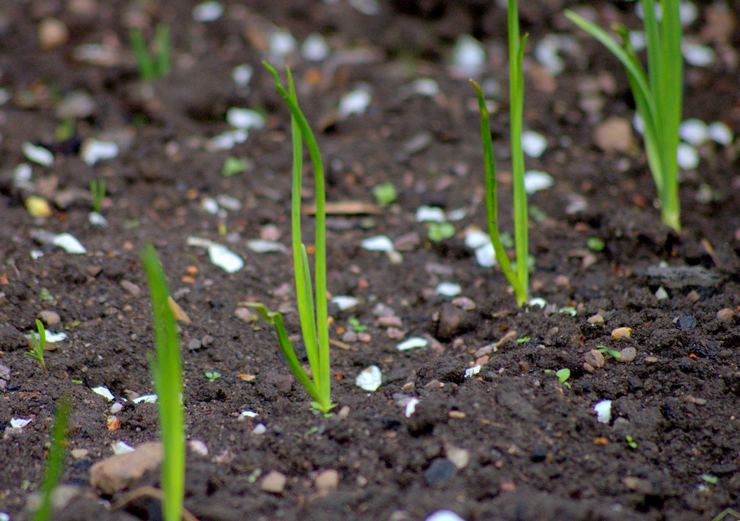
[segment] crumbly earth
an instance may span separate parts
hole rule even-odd
[[[200,520],[422,520],[438,509],[450,509],[466,520],[706,520],[738,504],[739,287],[738,147],[705,144],[699,168],[685,173],[681,184],[684,230],[679,236],[660,224],[655,195],[638,136],[628,136],[625,151],[605,151],[596,144],[597,128],[611,117],[630,121],[633,111],[624,73],[606,51],[569,26],[561,13],[571,2],[552,0],[522,3],[522,27],[532,35],[525,66],[527,81],[525,125],[547,137],[548,150],[526,166],[550,172],[556,183],[529,198],[538,211],[531,223],[532,293],[548,305],[518,309],[499,270],[481,267],[463,241],[466,226],[485,226],[481,148],[473,90],[446,67],[454,38],[466,32],[482,40],[488,51],[485,76],[506,91],[505,12],[492,2],[382,1],[378,15],[363,14],[348,2],[224,1],[225,12],[216,22],[195,23],[190,1],[8,0],[0,7],[0,85],[11,97],[0,106],[0,427],[0,511],[27,520],[26,502],[42,479],[55,401],[70,396],[74,410],[62,483],[80,488],[54,520],[159,519],[157,501],[141,499],[113,509],[126,492],[102,498],[88,485],[90,465],[110,455],[116,440],[134,445],[157,439],[157,407],[130,399],[153,392],[145,354],[153,348],[148,299],[137,252],[150,240],[161,254],[174,298],[192,320],[182,326],[187,439],[202,441],[209,454],[188,453],[186,508]],[[292,55],[303,106],[317,133],[327,167],[327,199],[372,203],[371,187],[390,180],[398,190],[397,202],[377,213],[330,216],[328,290],[360,300],[354,310],[332,310],[334,416],[317,415],[281,360],[273,331],[238,310],[253,299],[284,310],[291,334],[299,331],[292,298],[292,261],[288,253],[255,253],[246,240],[269,236],[289,247],[290,147],[288,115],[260,63],[271,24],[285,28],[301,43],[313,31],[327,36],[332,55],[317,64]],[[686,68],[685,116],[738,126],[736,13],[722,2],[703,5],[686,34],[718,52],[713,66]],[[128,46],[128,26],[161,21],[172,27],[173,72],[148,86],[139,82]],[[49,218],[33,218],[23,205],[30,192],[13,181],[24,141],[44,145],[56,152],[53,167],[33,166],[32,191],[56,202]],[[209,149],[207,140],[229,129],[224,113],[231,106],[259,108],[267,115],[266,126],[229,151]],[[501,179],[502,226],[511,228],[506,95],[494,94],[493,132]],[[55,311],[68,337],[46,353],[46,371],[25,355],[26,338],[41,311]],[[420,204],[464,211],[454,237],[434,244],[414,215]],[[564,71],[555,77],[534,60],[534,47],[551,33],[575,35],[578,52],[562,54]],[[190,235],[222,242],[246,261],[243,269],[231,275],[212,265],[205,250],[186,245]],[[76,120],[72,137],[59,142],[59,104],[73,91],[87,92],[93,105]],[[119,142],[119,156],[89,166],[79,158],[80,141],[92,137]],[[106,229],[89,225],[88,182],[102,178],[107,183]],[[373,97],[366,113],[343,118],[335,111],[341,96],[363,82]],[[35,241],[38,230],[73,233],[88,250],[80,256]],[[602,20],[639,24],[630,4],[596,2],[589,8]],[[585,355],[598,347],[637,350],[632,362],[606,358],[603,368],[584,370]],[[361,248],[361,240],[381,233],[396,241],[403,256],[400,263]],[[47,16],[62,20],[69,32],[53,49],[42,49],[36,34]],[[203,211],[202,201],[223,194],[233,196],[241,206],[220,218]],[[381,368],[384,383],[372,394],[355,386],[356,375],[372,364]],[[110,52],[101,65],[79,61],[79,45],[102,42]],[[440,88],[435,96],[414,95],[409,87],[416,78],[432,78]],[[338,472],[337,489],[318,494],[315,478],[327,469]],[[220,174],[227,156],[248,160],[247,171],[229,178]],[[230,72],[244,62],[255,70],[248,88],[235,86]],[[281,494],[263,490],[263,477],[274,470],[288,478]],[[434,293],[440,281],[460,284],[464,303]],[[91,391],[104,384],[124,407],[109,421],[111,403]],[[396,344],[415,335],[428,339],[427,347],[401,352]],[[598,423],[592,406],[611,399],[611,421]],[[367,327],[364,338],[346,334],[351,316]],[[614,341],[610,332],[619,326],[633,329],[629,340]],[[11,417],[33,420],[19,431],[10,428]],[[604,241],[603,252],[587,249],[591,236]],[[159,484],[154,472],[130,488]],[[553,372],[567,368],[571,377],[562,385]],[[410,398],[419,400],[413,415],[404,414]],[[305,202],[312,202],[312,181],[306,181]],[[378,319],[383,305],[397,318]],[[217,370],[222,376],[211,382],[204,372]],[[485,355],[477,351],[507,338]],[[481,372],[465,377],[477,360]]]

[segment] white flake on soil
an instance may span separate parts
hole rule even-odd
[[[483,71],[486,60],[486,52],[484,46],[476,39],[470,35],[464,34],[459,36],[452,52],[451,63],[455,75],[462,77],[479,77]]]
[[[354,114],[363,114],[367,109],[371,101],[371,96],[367,88],[361,87],[346,93],[341,99],[339,106],[339,113],[342,119]]]
[[[361,243],[362,248],[368,251],[390,252],[395,251],[393,243],[390,238],[384,235],[380,235],[364,239]]]
[[[114,454],[117,455],[129,453],[134,451],[135,449],[126,443],[122,441],[116,441],[111,444],[111,448]]]
[[[550,188],[554,183],[553,177],[543,171],[533,170],[525,172],[524,181],[525,192],[530,195],[543,190]]]
[[[420,401],[419,399],[415,398],[410,398],[407,402],[404,408],[404,416],[407,418],[411,417],[415,413],[416,407]]]
[[[366,391],[373,392],[379,388],[382,382],[382,374],[380,369],[376,365],[372,365],[360,372],[356,378],[355,382],[357,386]]]
[[[708,125],[704,122],[695,118],[691,118],[682,122],[679,128],[679,136],[687,143],[694,146],[699,146],[705,143],[709,138]]]
[[[156,394],[146,394],[138,397],[133,400],[134,405],[135,404],[146,403],[152,404],[156,403],[158,398]]]
[[[543,154],[547,147],[547,141],[544,136],[536,132],[529,130],[522,132],[522,147],[525,154],[530,157],[534,158],[538,158]]]
[[[349,0],[349,5],[362,14],[369,16],[379,15],[380,11],[380,6],[377,0]]]
[[[422,96],[433,97],[438,95],[440,91],[439,87],[436,81],[432,79],[428,78],[419,78],[411,83],[411,91],[415,94]]]
[[[81,156],[83,160],[88,166],[92,166],[101,161],[116,158],[119,152],[119,147],[115,142],[101,141],[91,138],[84,140],[81,149]]]
[[[24,190],[33,191],[34,187],[31,181],[32,177],[32,167],[26,163],[21,163],[16,166],[13,173],[13,183],[15,187]]]
[[[547,303],[545,299],[538,297],[534,297],[536,298],[531,298],[527,304],[531,307],[538,307],[542,309],[542,308],[546,307]]]
[[[420,206],[416,212],[416,222],[434,222],[441,223],[446,221],[446,216],[444,210],[438,207],[428,206]]]
[[[481,267],[489,268],[497,265],[497,261],[494,248],[491,242],[479,248],[475,249],[475,253],[476,261]]]
[[[68,337],[67,333],[63,332],[57,332],[49,330],[46,330],[45,334],[47,343],[58,343],[63,341]]]
[[[440,510],[433,513],[423,521],[464,521],[464,519],[454,512],[449,510]]]
[[[109,402],[114,400],[114,396],[112,393],[107,387],[103,386],[99,386],[91,389],[94,393],[99,395],[105,398]]]
[[[464,374],[465,378],[469,378],[478,374],[479,374],[480,371],[482,367],[481,365],[473,365],[475,366],[466,369]]]
[[[224,9],[220,3],[216,1],[208,1],[199,4],[193,8],[192,14],[193,18],[196,22],[205,23],[216,21],[223,15]]]
[[[278,66],[282,66],[287,56],[295,51],[297,44],[295,39],[290,32],[280,29],[272,33],[269,38],[268,48],[269,47],[268,53],[273,63]]]
[[[215,136],[208,141],[207,148],[215,150],[230,150],[237,144],[243,143],[247,140],[248,134],[244,129],[237,129],[236,130],[228,131]]]
[[[44,147],[35,145],[29,142],[24,142],[22,145],[22,151],[26,158],[31,161],[40,165],[48,167],[53,165],[55,159],[53,153]]]
[[[460,284],[449,282],[442,282],[438,284],[435,290],[436,294],[448,297],[454,297],[459,295],[462,291]]]
[[[245,418],[254,418],[258,416],[258,413],[252,410],[244,410],[240,412],[240,417]]]
[[[301,53],[306,60],[318,62],[322,61],[328,57],[330,53],[330,49],[324,37],[317,33],[311,33],[304,42],[301,49]]]
[[[52,244],[63,249],[68,253],[73,254],[85,254],[86,250],[79,240],[69,233],[63,233],[55,236],[52,240]]]
[[[233,273],[242,269],[244,265],[244,261],[236,254],[224,246],[209,240],[195,237],[189,237],[187,241],[187,245],[196,247],[207,248],[210,261],[216,266],[229,273]]]
[[[468,248],[475,249],[479,248],[492,243],[488,234],[476,227],[471,226],[465,230],[465,244]]]
[[[612,400],[601,400],[594,405],[593,408],[596,414],[598,422],[608,424],[611,420],[611,414]]]
[[[253,75],[253,68],[248,64],[243,64],[235,66],[232,70],[232,79],[237,86],[242,87],[247,87],[249,84]]]
[[[101,214],[97,212],[90,212],[88,215],[88,222],[92,225],[98,227],[107,227],[108,223],[107,219]]]
[[[15,429],[21,429],[31,423],[32,419],[16,418],[11,418],[10,422],[10,426]]]
[[[251,250],[257,253],[285,253],[289,250],[281,243],[277,241],[268,240],[260,239],[255,239],[247,241],[247,247]]]
[[[426,347],[428,344],[428,340],[424,338],[420,337],[411,337],[397,345],[397,350],[401,351],[405,351],[413,349]]]
[[[256,111],[251,109],[233,107],[227,110],[226,120],[230,126],[244,130],[259,129],[263,128],[265,123],[265,119],[263,115]]]
[[[687,63],[693,66],[700,67],[706,67],[714,63],[716,56],[715,50],[708,46],[687,42],[682,45],[682,52]]]
[[[694,170],[699,164],[699,154],[695,148],[685,143],[679,143],[677,151],[677,157],[678,165],[684,170]]]
[[[731,144],[734,138],[732,130],[723,122],[712,122],[708,128],[708,134],[711,139],[720,145],[727,146]]]
[[[264,424],[260,423],[256,425],[252,431],[253,434],[258,435],[264,434],[267,430],[267,428]]]
[[[352,296],[340,295],[332,297],[331,302],[341,311],[347,310],[356,307],[360,300]]]

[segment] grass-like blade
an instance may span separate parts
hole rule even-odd
[[[43,482],[40,493],[41,497],[41,504],[32,517],[32,521],[47,521],[52,518],[53,508],[53,493],[60,481],[62,476],[66,449],[67,434],[71,405],[69,399],[61,398],[57,403],[51,441]]]

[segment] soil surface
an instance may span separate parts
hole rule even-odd
[[[511,230],[504,10],[481,1],[223,1],[224,13],[213,22],[194,21],[191,1],[4,0],[0,9],[0,434],[0,510],[14,519],[29,519],[28,500],[41,484],[56,399],[69,395],[74,409],[62,482],[75,488],[54,520],[159,519],[157,500],[138,499],[113,508],[130,490],[159,483],[157,470],[109,497],[89,486],[90,466],[111,455],[114,441],[135,446],[158,438],[157,405],[132,401],[153,391],[146,355],[153,348],[148,294],[137,252],[152,240],[164,263],[173,297],[191,319],[181,326],[188,441],[196,441],[188,455],[186,507],[198,520],[421,520],[445,508],[466,520],[709,520],[728,508],[739,509],[738,371],[740,243],[738,145],[701,144],[699,167],[682,173],[683,232],[677,235],[661,224],[640,138],[629,128],[634,109],[624,73],[609,53],[570,26],[561,13],[572,2],[543,0],[522,5],[522,29],[531,35],[526,57],[525,126],[546,136],[548,149],[526,167],[549,172],[555,184],[531,196],[532,294],[545,305],[517,308],[499,269],[480,266],[464,238],[468,226],[484,227],[482,157],[474,92],[448,65],[457,36],[470,33],[488,52],[482,78],[495,107],[492,124],[500,178],[503,227]],[[291,155],[288,114],[262,66],[277,27],[289,31],[299,46],[285,58],[295,68],[301,102],[316,132],[327,166],[327,200],[363,203],[362,212],[338,212],[329,219],[329,291],[359,299],[354,309],[331,309],[334,416],[317,415],[280,357],[274,332],[245,311],[243,302],[257,300],[284,311],[291,335],[300,332],[293,302],[289,212]],[[737,31],[730,2],[700,3],[697,17],[686,29],[687,40],[712,47],[715,62],[704,67],[686,66],[685,116],[739,128]],[[147,38],[162,20],[171,26],[173,71],[168,77],[146,84],[139,81],[128,41],[129,27],[141,25]],[[214,149],[212,138],[232,129],[225,119],[230,106],[259,109],[267,123],[229,150]],[[46,371],[26,355],[28,334],[41,312],[49,330],[68,334],[63,341],[47,346]],[[433,243],[415,214],[422,205],[439,207],[454,218],[455,236]],[[205,249],[187,245],[189,236],[221,243],[245,260],[243,269],[231,274],[212,264]],[[631,3],[596,2],[586,9],[601,22],[640,25]],[[538,60],[536,50],[551,35],[563,36],[562,72],[556,75]],[[103,178],[108,189],[102,210],[108,227],[90,225],[88,183]],[[118,144],[118,155],[91,165],[81,159],[81,145],[91,138]],[[366,112],[345,116],[337,108],[344,94],[363,87],[372,97]],[[74,255],[44,241],[41,231],[73,234],[87,251]],[[330,54],[315,62],[302,57],[300,45],[313,33],[324,35]],[[362,249],[361,241],[381,234],[394,240],[401,257]],[[382,386],[366,393],[354,383],[358,373],[374,364],[382,371]],[[29,161],[22,151],[25,142],[47,147],[56,159],[48,168]],[[372,187],[392,181],[398,200],[383,210],[374,205]],[[50,216],[32,217],[24,205],[31,194],[50,201]],[[247,243],[258,238],[277,240],[285,251],[257,254]],[[228,157],[244,160],[245,171],[226,178],[221,168]],[[231,71],[244,63],[253,69],[248,85],[235,83]],[[287,478],[282,490],[269,491],[264,477],[274,471]],[[396,345],[414,336],[426,339],[427,346],[400,352]],[[598,422],[593,405],[610,399],[612,417]],[[442,281],[460,285],[455,298],[436,292]],[[418,78],[435,80],[437,92],[419,90]],[[203,208],[222,195],[223,207],[215,216]],[[32,178],[20,182],[18,164],[31,164]],[[631,327],[631,337],[615,341],[613,329]],[[91,390],[99,385],[111,390],[112,403]],[[304,201],[312,202],[312,181],[306,181]],[[12,428],[11,419],[31,419],[23,428]],[[569,368],[564,384],[554,373]]]

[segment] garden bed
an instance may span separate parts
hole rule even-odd
[[[202,521],[242,519],[417,520],[446,508],[464,519],[673,520],[709,519],[738,504],[738,343],[740,208],[736,144],[702,143],[699,164],[682,175],[683,232],[679,235],[661,224],[639,136],[631,128],[633,110],[626,78],[610,54],[569,25],[561,13],[571,2],[549,0],[522,5],[522,28],[531,34],[525,61],[525,126],[547,138],[547,148],[539,158],[527,158],[527,167],[549,173],[555,183],[531,196],[532,295],[544,304],[517,308],[499,269],[480,266],[465,240],[471,226],[484,227],[482,156],[474,90],[449,67],[448,57],[459,35],[469,33],[483,42],[487,55],[483,79],[499,109],[492,112],[493,135],[503,188],[510,188],[506,109],[506,84],[505,11],[479,2],[381,2],[377,13],[372,2],[223,2],[226,11],[214,22],[195,22],[190,2],[6,1],[0,17],[0,137],[0,433],[0,512],[26,520],[25,503],[41,481],[56,399],[70,395],[73,411],[63,483],[75,487],[72,500],[53,519],[158,519],[156,501],[139,500],[113,511],[129,489],[159,483],[156,471],[110,498],[89,487],[89,467],[112,454],[115,441],[134,446],[158,439],[157,405],[132,401],[153,391],[146,355],[152,348],[149,302],[138,252],[150,240],[160,253],[174,298],[190,319],[181,325],[188,441],[186,508]],[[285,311],[290,333],[300,332],[294,307],[290,247],[290,119],[260,62],[268,54],[275,23],[300,44],[313,32],[325,35],[330,54],[314,62],[292,53],[302,105],[317,134],[327,166],[327,201],[355,203],[330,209],[328,291],[358,299],[350,310],[331,305],[334,416],[317,415],[281,358],[273,331],[244,307],[255,299]],[[703,67],[687,66],[684,116],[738,128],[736,14],[721,2],[701,7],[686,37],[715,49],[714,62]],[[173,73],[147,85],[139,81],[128,43],[129,24],[153,25],[160,20],[171,25]],[[230,107],[259,108],[266,121],[230,150],[220,150],[213,138],[234,131],[225,118]],[[25,355],[27,334],[42,311],[48,330],[67,333],[46,355],[46,372]],[[211,263],[206,249],[187,245],[192,236],[221,243],[244,260],[244,267],[230,274]],[[455,229],[455,236],[435,243],[428,238],[429,223],[417,220],[419,207],[440,208]],[[559,75],[535,59],[535,49],[551,34],[566,35]],[[102,209],[108,227],[91,225],[88,183],[103,178],[109,192]],[[87,165],[79,146],[90,138],[117,144],[117,156]],[[631,5],[592,4],[598,19],[640,25]],[[87,251],[74,255],[45,242],[39,231],[73,234]],[[371,94],[367,110],[347,116],[337,109],[344,95],[359,89]],[[44,168],[24,157],[23,143],[45,146],[54,153],[54,165]],[[372,364],[380,368],[383,384],[373,393],[358,388],[355,378]],[[394,183],[399,197],[385,209],[375,205],[371,189],[384,181]],[[50,217],[32,217],[23,204],[32,192],[53,203]],[[362,248],[363,240],[384,234],[395,243],[392,255]],[[49,16],[62,21],[69,34],[45,32],[45,50],[35,35]],[[60,111],[76,120],[73,133],[60,142]],[[243,172],[224,177],[221,167],[228,158],[242,159]],[[600,423],[593,406],[610,399],[612,418]],[[254,252],[256,238],[284,245],[271,253]],[[32,165],[31,186],[19,183],[18,164]],[[510,197],[502,196],[502,222],[511,230]],[[424,346],[402,351],[397,345],[416,337]],[[101,385],[113,394],[112,402],[91,390]],[[571,376],[562,384],[554,373],[567,367]],[[11,419],[31,419],[23,428],[11,428]],[[630,338],[618,340],[617,328],[631,328]],[[104,44],[95,54],[80,45]]]

